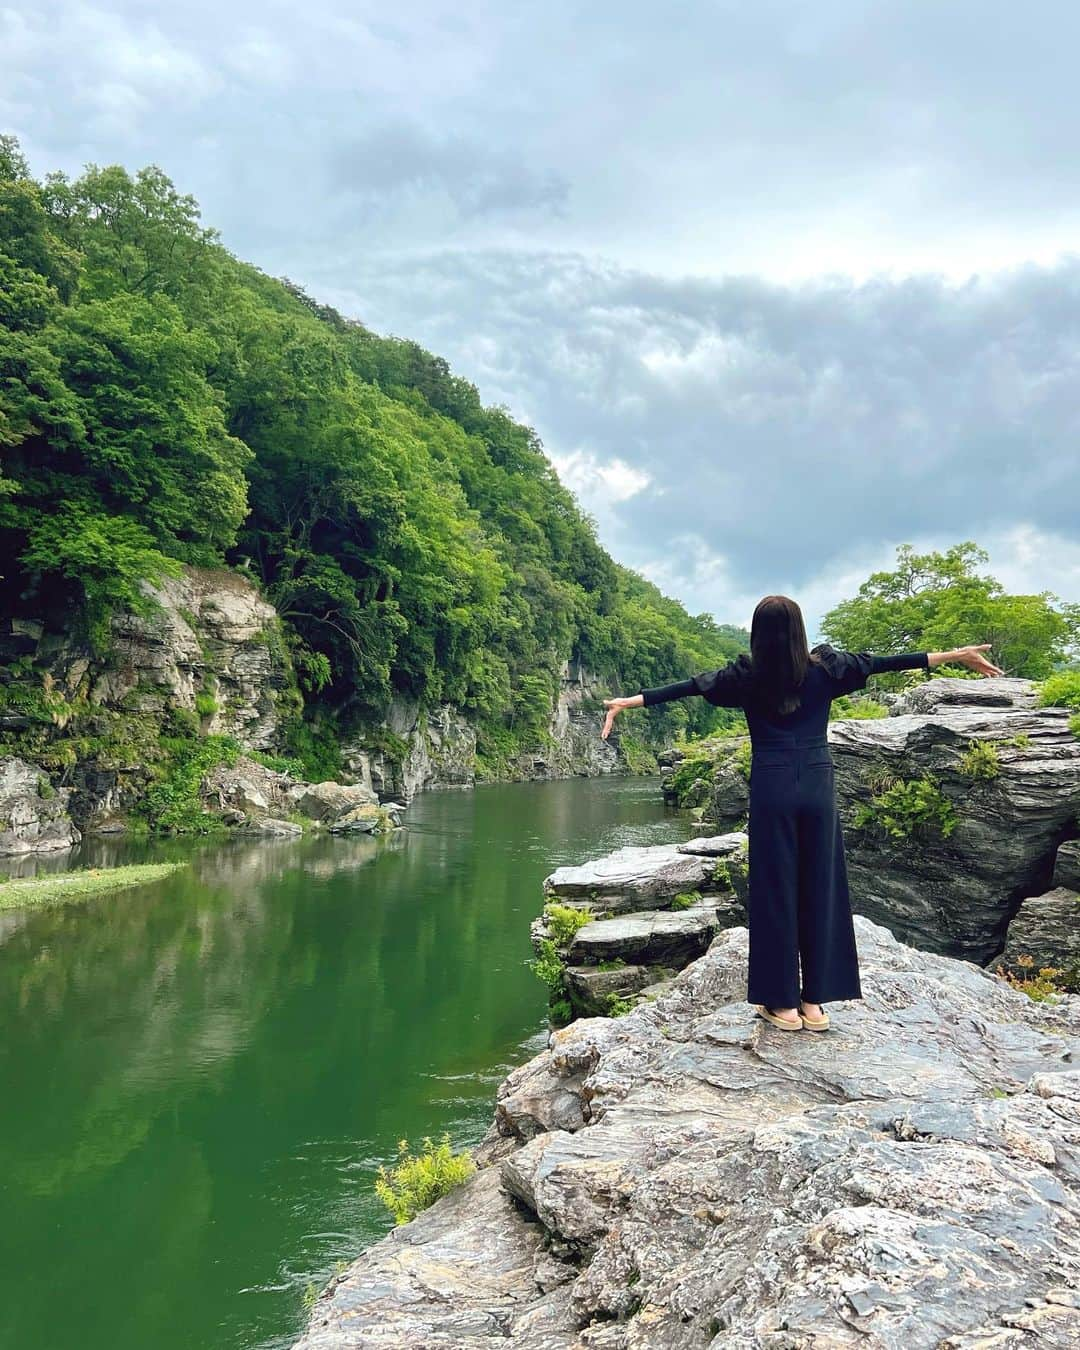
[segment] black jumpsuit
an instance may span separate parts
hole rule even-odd
[[[714,705],[744,708],[752,745],[748,824],[749,847],[748,906],[749,951],[747,1000],[771,1008],[793,1008],[802,1000],[819,1004],[862,997],[841,827],[835,800],[834,768],[827,738],[828,708],[833,698],[863,688],[870,674],[928,666],[928,652],[912,652],[889,656],[841,651],[825,643],[812,649],[820,660],[811,662],[801,691],[801,704],[793,713],[767,716],[756,703],[748,656],[741,655],[725,667],[664,686],[641,690],[645,706],[699,693]]]

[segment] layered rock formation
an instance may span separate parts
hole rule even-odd
[[[984,969],[900,944],[886,929],[859,915],[856,920],[864,999],[832,1006],[833,1026],[825,1033],[779,1031],[755,1017],[744,1001],[747,929],[727,928],[654,999],[617,1018],[584,1018],[549,1034],[546,1047],[504,1079],[491,1126],[473,1153],[479,1169],[465,1183],[371,1247],[318,1298],[298,1350],[357,1350],[366,1347],[478,1350],[495,1342],[523,1350],[677,1350],[864,1346],[914,1350],[1075,1346],[1080,1333],[1080,996],[1038,1005]]]

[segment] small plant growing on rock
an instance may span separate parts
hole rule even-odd
[[[941,792],[931,775],[927,774],[917,779],[897,781],[857,808],[854,821],[855,828],[878,828],[891,838],[904,839],[935,829],[946,839],[956,827],[958,820],[952,804]]]
[[[1009,744],[1019,748],[1030,748],[1030,736],[1026,733],[1018,733],[1010,739]]]
[[[597,963],[597,970],[607,971],[616,970],[625,967],[626,963],[624,959],[620,957],[610,958]]]
[[[702,898],[700,892],[696,891],[685,893],[679,893],[672,898],[671,907],[674,910],[685,910],[700,902]]]
[[[1056,1002],[1063,987],[1060,981],[1063,971],[1053,967],[1042,967],[1035,971],[1033,958],[1028,955],[1020,955],[1016,962],[1022,973],[1005,970],[1002,973],[1007,982],[1033,1000],[1039,1002]]]
[[[538,944],[539,952],[538,957],[526,961],[526,965],[532,970],[535,975],[553,991],[558,991],[563,987],[564,969],[553,941],[549,938],[541,938]]]
[[[712,880],[724,890],[731,892],[734,888],[727,858],[721,858],[717,862],[712,872]]]
[[[606,1016],[614,1018],[630,1012],[634,1004],[629,1000],[613,992],[608,994],[606,1001]]]
[[[568,945],[580,929],[594,919],[592,913],[587,910],[580,910],[554,902],[544,905],[544,912],[550,936],[556,946],[560,947]]]
[[[398,1140],[399,1160],[391,1170],[380,1164],[375,1184],[375,1192],[392,1213],[397,1224],[407,1222],[463,1181],[475,1170],[475,1163],[468,1153],[456,1154],[452,1152],[448,1133],[444,1133],[436,1146],[428,1136],[423,1137],[424,1151],[415,1157],[409,1153],[407,1139]]]
[[[829,720],[876,719],[889,716],[889,710],[886,705],[872,698],[853,698],[848,695],[842,695],[832,701],[829,712]]]
[[[566,1026],[573,1018],[573,1011],[570,1003],[567,999],[561,998],[550,1003],[549,1010],[549,1021],[554,1026]]]
[[[969,742],[967,751],[961,756],[958,766],[961,772],[973,779],[989,780],[997,777],[1000,771],[1000,759],[997,748],[991,741],[979,741],[973,737]]]
[[[1080,671],[1062,671],[1049,676],[1039,683],[1036,706],[1052,706],[1069,708],[1080,713]]]

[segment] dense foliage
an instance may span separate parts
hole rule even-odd
[[[78,613],[97,648],[107,645],[109,616],[120,607],[145,607],[145,587],[186,563],[241,566],[259,581],[286,621],[294,663],[307,697],[309,720],[378,717],[394,694],[455,703],[481,726],[481,755],[496,761],[543,730],[555,699],[559,666],[574,658],[624,692],[718,665],[746,646],[745,635],[686,612],[639,575],[616,564],[597,542],[594,524],[559,481],[534,431],[515,422],[505,408],[484,407],[475,388],[413,342],[381,336],[231,256],[160,169],[91,168],[76,181],[57,173],[36,182],[12,139],[0,138],[0,562],[8,613]],[[719,714],[696,700],[662,716],[703,731]]]
[[[1080,633],[1080,604],[1061,601],[1049,591],[1033,595],[1008,595],[998,580],[975,569],[988,561],[988,553],[969,540],[945,551],[917,554],[908,544],[898,548],[895,570],[874,572],[860,587],[856,596],[837,605],[823,617],[822,630],[827,639],[846,649],[887,653],[907,651],[943,651],[970,644],[991,643],[991,658],[1008,675],[1041,680],[1066,663],[1075,662]],[[964,672],[948,667],[941,672],[951,675]]]

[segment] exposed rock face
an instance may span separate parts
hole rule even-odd
[[[600,734],[606,712],[602,706],[602,697],[606,695],[589,672],[578,662],[565,662],[560,673],[560,688],[549,729],[551,747],[524,757],[519,767],[521,778],[538,779],[598,775],[623,772],[624,767],[615,744],[602,739]]]
[[[342,751],[347,770],[381,797],[393,796],[407,802],[419,791],[434,788],[473,787],[476,781],[477,731],[461,711],[446,703],[424,712],[415,701],[395,699],[383,725],[353,737]],[[523,754],[512,768],[514,781],[596,775],[626,771],[614,738],[605,742],[600,735],[604,718],[599,685],[578,663],[563,662],[560,690],[548,730],[549,744]],[[381,744],[387,731],[397,743],[393,751]]]
[[[728,929],[659,996],[620,1018],[585,1018],[550,1034],[547,1047],[508,1076],[498,1091],[494,1121],[474,1154],[480,1170],[443,1199],[369,1248],[316,1302],[301,1350],[386,1346],[479,1350],[496,1340],[519,1350],[677,1350],[868,1346],[912,1350],[1074,1346],[1080,1337],[1080,996],[1038,1005],[979,967],[901,945],[883,928],[856,916],[864,999],[832,1006],[833,1026],[825,1033],[779,1031],[755,1017],[745,1001],[747,930]]]
[[[1032,682],[1010,679],[929,681],[898,700],[885,719],[833,721],[829,733],[846,842],[853,907],[916,945],[982,963],[1002,950],[1008,925],[1023,899],[1048,889],[1059,844],[1080,832],[1080,742],[1069,729],[1069,710],[1035,707]],[[948,837],[932,827],[899,840],[855,823],[858,806],[873,795],[875,775],[884,772],[909,781],[929,773],[956,813],[958,823]],[[964,758],[971,742],[991,747],[999,768],[995,777],[980,779],[965,769]]]
[[[59,620],[53,628],[19,619],[7,621],[0,632],[0,667],[17,660],[33,672],[14,681],[18,697],[7,698],[0,714],[0,729],[17,737],[30,737],[44,757],[48,747],[69,737],[71,758],[62,760],[72,815],[83,829],[101,833],[123,828],[128,808],[147,790],[146,753],[182,717],[187,733],[229,734],[247,749],[277,749],[282,719],[301,706],[277,615],[251,582],[235,571],[188,568],[178,577],[146,590],[156,606],[147,616],[120,612],[112,618],[110,651],[99,657]],[[88,752],[73,748],[82,741],[96,747]]]
[[[195,711],[200,692],[214,700],[218,709],[202,718],[202,731],[233,735],[245,748],[265,750],[275,748],[283,701],[295,697],[276,610],[236,571],[185,568],[182,577],[167,580],[150,592],[161,608],[149,618],[128,614],[117,615],[113,622],[114,650],[104,665],[87,668],[81,655],[63,672],[66,684],[88,672],[91,681],[90,698],[95,704],[161,715],[169,706]]]
[[[1025,899],[1009,926],[1005,949],[991,964],[995,970],[1020,971],[1022,958],[1031,958],[1031,974],[1045,967],[1067,970],[1080,964],[1080,893],[1065,887],[1057,887],[1042,895]]]
[[[68,849],[82,838],[68,815],[69,789],[53,790],[48,775],[38,766],[16,757],[0,758],[0,857]]]
[[[348,770],[380,797],[395,797],[407,803],[420,790],[444,787],[472,787],[475,781],[476,731],[462,713],[449,704],[443,704],[424,712],[415,701],[396,699],[391,705],[384,726],[353,740],[343,748],[343,760]],[[401,749],[400,756],[379,746],[383,731],[389,731]]]

